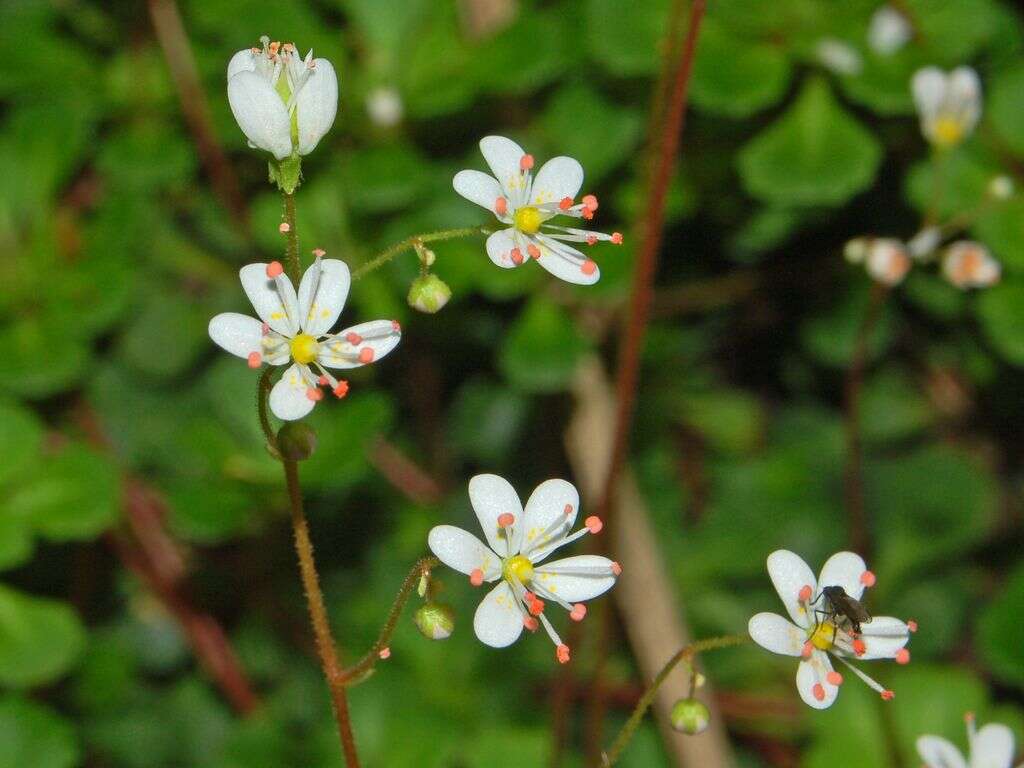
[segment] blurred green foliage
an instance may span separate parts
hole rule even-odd
[[[205,165],[168,62],[140,3],[4,0],[0,11],[0,245],[5,276],[0,311],[0,768],[341,766],[327,698],[313,655],[290,545],[280,468],[265,450],[255,414],[255,374],[211,345],[205,324],[216,311],[247,310],[236,269],[281,253],[280,200],[266,184],[266,161],[247,149],[226,102],[223,71],[231,54],[267,33],[334,61],[342,87],[338,122],[304,166],[297,227],[305,253],[316,245],[356,266],[387,245],[416,232],[482,223],[481,214],[451,191],[454,171],[483,165],[475,141],[490,132],[515,136],[540,158],[575,155],[602,202],[597,225],[628,234],[624,248],[595,247],[603,278],[592,290],[565,287],[538,269],[495,270],[477,239],[438,244],[436,270],[455,294],[438,316],[414,315],[403,302],[417,265],[408,255],[356,284],[343,321],[397,316],[407,332],[396,355],[351,377],[353,394],[315,410],[319,450],[301,469],[330,607],[349,660],[371,644],[402,578],[436,522],[470,523],[465,481],[476,470],[504,473],[524,493],[547,476],[569,476],[560,437],[573,405],[567,391],[580,360],[613,353],[643,207],[644,131],[669,0],[509,0],[512,16],[499,28],[472,34],[467,0],[178,0],[212,126],[245,205],[233,211]],[[947,217],[979,208],[991,177],[1024,168],[1024,24],[1013,4],[996,0],[903,0],[915,34],[903,50],[883,56],[866,45],[874,0],[715,0],[701,35],[680,169],[671,187],[656,309],[645,357],[632,458],[679,595],[698,635],[741,632],[752,612],[778,609],[763,567],[767,552],[786,546],[815,564],[845,545],[843,379],[868,300],[867,277],[842,262],[842,243],[861,233],[911,237],[930,205]],[[927,731],[961,742],[964,710],[1022,729],[1024,695],[1022,459],[1024,332],[1024,194],[980,211],[970,230],[1003,263],[1003,283],[978,295],[960,293],[923,270],[894,293],[870,339],[860,426],[866,445],[865,486],[878,583],[870,610],[919,620],[912,666],[878,673],[898,698],[886,707],[852,680],[829,712],[791,711],[793,664],[747,647],[707,657],[708,675],[737,701],[769,702],[756,717],[741,705],[729,723],[743,766],[771,765],[762,738],[778,741],[806,768],[914,764],[913,739]],[[366,765],[510,768],[545,764],[550,744],[549,690],[556,673],[547,641],[531,637],[500,653],[479,645],[470,630],[477,593],[439,572],[459,619],[451,640],[430,644],[404,618],[389,661],[352,694],[353,715]],[[124,514],[127,476],[142,480],[166,503],[166,525],[180,543],[192,601],[222,624],[262,703],[253,715],[239,718],[193,656],[183,628],[122,560],[116,542],[132,535]],[[986,94],[980,130],[938,166],[921,139],[908,85],[916,68],[976,65]],[[441,487],[441,501],[410,501],[383,479],[377,441],[385,437]],[[830,73],[815,54],[823,38],[847,43],[862,59],[859,73]],[[669,764],[649,721],[623,758],[624,767]],[[373,122],[366,101],[380,87],[399,95],[405,118],[393,127]],[[616,645],[608,685],[628,696],[638,683],[627,645]],[[738,272],[752,277],[754,289],[731,294],[715,282]],[[573,720],[568,766],[582,765],[581,730]],[[572,661],[583,681],[593,659],[590,644]],[[673,298],[679,285],[695,290],[697,309]],[[608,732],[629,714],[616,697]]]

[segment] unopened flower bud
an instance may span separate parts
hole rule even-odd
[[[868,248],[868,239],[863,237],[860,237],[849,240],[844,247],[844,257],[851,263],[860,263],[864,261]]]
[[[429,639],[440,640],[446,639],[453,633],[455,622],[454,610],[446,604],[427,602],[418,609],[414,616],[414,620],[421,633]]]
[[[993,198],[997,200],[1006,200],[1014,194],[1014,184],[1012,179],[1005,175],[1000,175],[991,179],[988,185],[988,194]]]
[[[302,421],[291,421],[282,426],[277,435],[277,445],[279,453],[283,458],[294,461],[301,461],[307,459],[314,453],[317,443],[317,436],[312,427]]]
[[[407,299],[410,306],[421,312],[432,314],[437,312],[445,306],[452,295],[449,286],[434,274],[428,274],[415,279],[410,288]]]
[[[674,729],[685,734],[694,735],[700,734],[708,728],[710,721],[710,711],[704,703],[696,699],[688,698],[678,700],[674,705],[670,713],[670,720]]]

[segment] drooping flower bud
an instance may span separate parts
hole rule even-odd
[[[454,630],[455,620],[454,610],[446,604],[427,602],[418,609],[414,616],[414,620],[421,633],[430,640],[443,640],[448,638]]]
[[[445,306],[451,297],[451,290],[447,284],[434,274],[428,274],[415,279],[410,288],[407,299],[410,306],[421,312],[432,314],[437,312]]]
[[[674,705],[670,713],[670,720],[674,729],[685,734],[694,735],[700,734],[708,728],[710,721],[710,711],[704,703],[696,699],[687,698],[678,700]]]
[[[294,461],[301,461],[309,458],[314,453],[317,443],[317,436],[312,427],[302,421],[289,421],[282,426],[277,435],[277,444],[278,450],[282,457]]]

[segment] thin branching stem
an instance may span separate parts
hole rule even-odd
[[[388,263],[396,257],[406,251],[413,250],[419,244],[449,240],[481,234],[486,235],[491,232],[481,227],[467,227],[414,235],[407,238],[389,247],[353,271],[352,279],[358,279]]]

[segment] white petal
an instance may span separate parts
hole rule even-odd
[[[485,644],[497,648],[505,647],[514,643],[523,630],[523,619],[510,586],[503,581],[487,594],[478,607],[474,617],[474,630],[479,640]]]
[[[228,82],[228,96],[230,107],[241,129],[250,142],[256,147],[272,153],[279,160],[291,155],[290,119],[284,103],[268,81],[253,71],[243,71],[232,76]]]
[[[935,117],[943,103],[946,91],[946,75],[936,67],[925,67],[915,72],[912,81],[912,88],[914,100],[920,116],[926,121]]]
[[[227,69],[227,80],[229,81],[234,75],[244,71],[255,71],[255,55],[251,49],[247,48],[237,52],[230,60]]]
[[[817,585],[811,569],[799,556],[787,550],[777,550],[769,555],[767,562],[768,573],[775,588],[793,621],[799,626],[808,627],[811,620],[799,601],[798,596],[805,584],[811,588],[812,598],[817,596]]]
[[[455,526],[441,525],[433,528],[428,535],[428,545],[434,555],[451,568],[467,575],[479,568],[488,582],[501,576],[501,560],[475,536],[468,532]]]
[[[525,153],[523,149],[513,141],[507,138],[499,136],[486,136],[480,142],[480,149],[494,176],[499,182],[510,201],[518,200],[521,192],[521,182],[520,161]]]
[[[208,328],[211,339],[222,348],[232,354],[245,359],[253,352],[261,353],[262,329],[261,322],[253,318],[237,313],[221,313],[210,320]]]
[[[347,369],[360,367],[378,361],[395,349],[401,338],[400,326],[389,320],[377,320],[365,322],[342,330],[330,336],[320,346],[318,361],[323,366],[338,369]],[[368,354],[366,350],[372,351],[373,355],[365,358],[360,355]],[[358,338],[358,343],[349,340],[354,336]]]
[[[551,274],[569,283],[583,285],[592,285],[600,279],[600,270],[594,262],[581,252],[565,243],[544,235],[538,234],[534,239],[540,250],[540,256],[537,260],[540,265]]]
[[[471,478],[468,489],[471,503],[487,540],[492,550],[502,557],[519,552],[524,513],[517,493],[508,481],[501,477],[493,474],[480,474]],[[511,549],[505,538],[505,531],[498,524],[498,516],[510,512],[515,520],[512,530]]]
[[[574,199],[579,192],[584,178],[584,172],[580,163],[571,157],[563,156],[558,156],[547,161],[539,170],[533,182],[531,193],[532,204],[540,204],[552,202],[557,203],[567,197]]]
[[[525,506],[523,528],[524,536],[523,549],[528,551],[541,547],[556,538],[560,537],[573,526],[579,509],[579,495],[577,490],[570,482],[560,479],[550,479],[540,484],[532,493]],[[562,525],[549,530],[556,521],[563,521]],[[570,511],[566,515],[567,507]]]
[[[962,66],[953,70],[949,76],[947,88],[947,96],[950,106],[963,118],[966,131],[972,130],[980,117],[981,101],[981,83],[975,70],[969,67]]]
[[[839,686],[832,685],[827,680],[827,675],[834,670],[825,652],[816,650],[808,660],[800,662],[796,677],[796,684],[800,695],[804,702],[815,709],[825,709],[831,706],[838,696]],[[824,697],[819,700],[814,694],[816,685],[822,686],[819,691]]]
[[[748,631],[752,639],[759,645],[767,650],[777,654],[796,657],[801,656],[803,647],[807,639],[806,632],[778,614],[767,612],[755,614],[748,622]]]
[[[313,409],[315,402],[306,395],[309,385],[303,378],[300,364],[294,362],[284,373],[281,379],[275,384],[270,393],[268,402],[274,415],[281,419],[286,421],[299,419],[305,416]]]
[[[820,573],[818,584],[821,589],[827,586],[841,586],[848,595],[856,600],[860,600],[866,586],[860,582],[861,577],[866,571],[865,563],[859,555],[851,552],[840,552],[831,556],[824,565]]]
[[[487,253],[492,262],[498,266],[507,269],[514,268],[529,259],[525,246],[518,246],[516,240],[514,228],[509,228],[494,232],[488,238],[486,242]],[[519,247],[523,261],[517,264],[511,257],[511,250]]]
[[[458,194],[470,201],[490,211],[496,216],[495,203],[499,197],[505,198],[505,193],[500,184],[491,176],[478,170],[462,170],[456,174],[453,180],[453,187]],[[510,211],[512,202],[506,200]]]
[[[1014,738],[1012,730],[1005,725],[997,724],[988,724],[980,729],[971,741],[969,762],[970,768],[1010,768],[1014,757]]]
[[[875,616],[871,622],[862,624],[861,638],[865,646],[865,653],[856,657],[863,660],[880,659],[891,659],[895,657],[897,652],[909,642],[910,634],[908,626],[900,620],[892,617],[882,616]]]
[[[296,97],[295,104],[298,127],[298,150],[300,155],[306,155],[313,151],[320,140],[332,126],[336,116],[338,100],[338,82],[334,68],[328,60],[320,58],[314,60],[315,66]]]
[[[967,768],[967,764],[959,750],[946,739],[931,735],[926,735],[918,738],[916,744],[919,755],[929,768]]]
[[[294,337],[299,331],[299,313],[297,299],[293,285],[286,274],[274,279],[268,278],[266,273],[267,263],[248,264],[240,270],[240,279],[244,290],[261,320],[274,330],[288,338]]]
[[[535,576],[548,591],[569,602],[586,601],[604,593],[615,584],[616,576],[611,573],[612,561],[605,557],[594,555],[580,555],[558,560],[535,568]],[[593,569],[605,572],[585,575],[572,574],[574,569]]]
[[[320,259],[307,269],[301,280],[298,295],[301,324],[306,333],[315,336],[323,335],[334,325],[344,306],[350,287],[351,280],[348,266],[342,261],[334,259]]]

